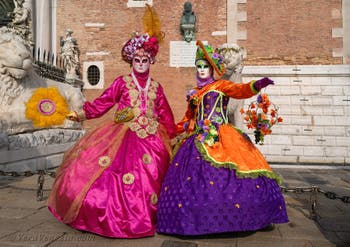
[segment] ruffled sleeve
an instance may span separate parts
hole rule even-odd
[[[230,81],[224,80],[220,80],[218,84],[217,83],[218,87],[217,90],[221,91],[227,95],[229,97],[240,99],[250,98],[251,97],[258,93],[259,92],[255,90],[253,86],[255,81],[252,81],[248,83],[234,83]]]
[[[108,88],[97,98],[92,102],[88,102],[88,101],[84,103],[83,108],[86,118],[89,119],[101,117],[104,114],[116,104],[120,101],[121,90],[122,84],[123,86],[125,82],[123,81],[122,77],[118,77],[112,84],[109,88]]]

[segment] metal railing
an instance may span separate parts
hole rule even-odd
[[[58,57],[55,53],[49,52],[51,51],[42,50],[39,48],[34,47],[32,48],[33,64],[35,69],[38,74],[42,77],[50,79],[61,82],[65,82],[65,71],[63,67],[62,61],[59,55]]]

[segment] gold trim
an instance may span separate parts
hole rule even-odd
[[[114,121],[117,123],[127,122],[132,120],[134,117],[133,109],[131,107],[127,107],[123,109],[115,112],[115,116]]]

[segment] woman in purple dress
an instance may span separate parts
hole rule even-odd
[[[149,72],[150,64],[154,63],[158,48],[158,39],[145,34],[135,36],[126,43],[122,50],[123,59],[132,65],[132,72],[127,75],[118,77],[101,95],[92,102],[85,102],[81,111],[73,112],[68,115],[71,120],[78,121],[100,117],[110,109],[116,105],[116,114],[114,120],[104,124],[85,136],[65,154],[64,160],[57,173],[56,179],[48,200],[48,208],[57,219],[77,229],[96,233],[104,236],[118,238],[135,238],[155,235],[156,221],[156,209],[162,181],[168,166],[170,158],[170,139],[174,137],[176,129],[173,116],[161,85],[150,77]]]
[[[239,98],[250,98],[263,88],[273,83],[270,79],[265,78],[245,84],[237,84],[224,80],[214,80],[213,74],[214,70],[220,77],[224,71],[222,59],[211,46],[204,46],[199,40],[198,45],[196,62],[197,72],[197,87],[190,91],[188,98],[188,109],[182,121],[177,125],[178,131],[182,138],[176,153],[171,163],[163,182],[157,212],[158,222],[157,229],[158,233],[182,235],[203,235],[217,233],[244,231],[252,231],[264,228],[274,223],[284,223],[288,221],[284,199],[278,184],[280,181],[257,148],[240,131],[228,123],[227,110],[228,97]]]

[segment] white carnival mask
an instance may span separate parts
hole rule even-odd
[[[133,59],[132,61],[132,65],[135,71],[139,73],[143,73],[147,71],[149,69],[150,65],[150,61],[148,57],[146,56],[140,56],[136,55]]]
[[[198,60],[196,63],[197,73],[199,78],[202,79],[206,79],[210,77],[211,75],[212,69],[208,61],[204,60]]]

